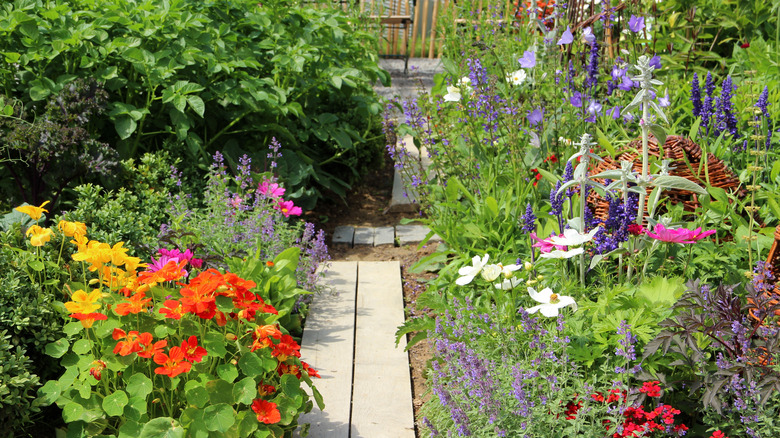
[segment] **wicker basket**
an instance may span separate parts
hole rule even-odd
[[[780,225],[775,228],[774,238],[775,239],[770,249],[767,259],[767,263],[769,266],[774,278],[774,294],[780,295]]]
[[[700,166],[702,151],[698,145],[689,139],[679,136],[668,136],[663,146],[663,158],[672,160],[671,166],[676,168],[669,174],[682,177],[699,184],[706,179],[705,166]],[[737,177],[730,171],[722,161],[710,153],[706,156],[710,185],[734,192],[740,185]],[[627,146],[628,151],[624,152],[613,158],[608,157],[595,168],[593,175],[606,170],[621,168],[621,161],[628,161],[633,162],[633,168],[637,173],[641,173],[641,158],[642,140],[631,141]],[[682,203],[686,211],[693,211],[700,206],[695,193],[683,190],[674,189],[663,192],[673,204]],[[587,202],[594,211],[595,216],[602,219],[606,219],[608,212],[608,201],[600,197],[595,191],[590,191]],[[660,158],[657,140],[651,135],[648,142],[648,154]],[[648,191],[648,196],[652,190],[649,186]],[[741,197],[746,193],[740,193]]]

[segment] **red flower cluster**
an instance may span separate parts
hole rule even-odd
[[[661,404],[650,411],[645,411],[643,406],[633,407],[627,407],[623,413],[624,419],[621,432],[614,432],[611,436],[615,438],[630,438],[649,436],[655,431],[666,431],[670,426],[673,433],[680,435],[689,429],[683,424],[674,425],[676,415],[681,412],[669,405]],[[627,399],[627,392],[616,389],[610,389],[606,397],[601,391],[590,395],[594,401],[608,404],[613,403],[625,403]],[[659,381],[644,382],[639,391],[646,394],[650,397],[661,397]],[[567,420],[574,420],[583,402],[575,400],[568,403],[564,412]],[[610,420],[604,420],[604,425],[608,431],[610,428]],[[714,436],[709,438],[723,438],[723,436]]]
[[[280,413],[276,404],[265,400],[257,399],[253,401],[251,408],[256,413],[258,422],[266,424],[273,424],[278,423],[281,419]]]
[[[133,331],[127,333],[119,328],[115,328],[112,335],[113,339],[119,341],[112,352],[121,356],[127,356],[136,352],[139,357],[151,359],[160,366],[153,371],[157,374],[167,375],[172,378],[191,370],[191,363],[199,363],[207,353],[204,347],[199,346],[196,336],[191,336],[179,346],[172,347],[166,355],[163,350],[167,345],[168,340],[153,341],[152,333]]]
[[[719,430],[717,430],[708,438],[728,438],[724,433]]]
[[[537,168],[532,168],[531,171],[534,179],[533,186],[537,186],[538,182],[538,181],[542,179],[542,175],[539,172]]]

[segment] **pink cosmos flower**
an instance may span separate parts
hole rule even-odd
[[[302,214],[302,210],[299,206],[294,206],[293,201],[287,201],[279,200],[278,204],[273,208],[275,208],[283,213],[285,217],[294,216],[299,216]]]
[[[530,233],[531,238],[537,242],[531,246],[540,249],[541,253],[548,253],[556,249],[565,251],[567,246],[560,245],[556,245],[546,239],[539,239],[535,232]],[[561,234],[560,237],[563,237],[563,234]]]
[[[674,229],[667,229],[660,223],[655,226],[655,232],[647,232],[648,236],[665,242],[687,244],[694,243],[710,235],[714,234],[717,230],[710,230],[702,232],[701,226],[694,230],[684,229],[686,228]]]
[[[174,261],[175,263],[179,263],[185,259],[189,264],[195,268],[201,268],[203,263],[202,259],[194,258],[194,255],[190,249],[187,249],[183,252],[175,248],[170,250],[165,248],[158,249],[159,259],[151,258],[153,263],[147,268],[147,272],[155,272],[161,269],[170,261]],[[187,271],[183,269],[182,272],[183,276],[188,276]]]
[[[268,180],[264,180],[258,187],[258,191],[262,194],[269,197],[274,199],[279,198],[284,194],[286,190],[277,183],[272,183]]]

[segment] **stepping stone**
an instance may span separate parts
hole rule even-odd
[[[337,246],[345,246],[351,248],[352,246],[355,231],[354,227],[348,226],[337,226],[334,231],[332,239],[332,245]]]
[[[383,246],[394,246],[395,242],[395,231],[394,227],[379,227],[375,229],[374,242],[374,247]]]
[[[369,245],[374,246],[374,241],[375,229],[373,228],[359,227],[354,229],[354,237],[353,244],[354,246],[361,245]]]
[[[399,225],[395,227],[396,229],[396,237],[401,246],[412,243],[417,243],[423,241],[431,229],[423,225]],[[442,240],[438,235],[433,235],[429,241],[430,242]]]

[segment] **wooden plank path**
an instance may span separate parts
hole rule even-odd
[[[399,262],[372,262],[338,261],[331,264],[324,281],[331,291],[315,296],[310,308],[303,336],[301,352],[303,358],[319,371],[322,378],[314,381],[326,404],[324,412],[314,407],[312,412],[301,417],[300,423],[311,423],[310,438],[415,438],[408,354],[404,351],[405,339],[395,348],[395,330],[404,322],[403,297]]]

